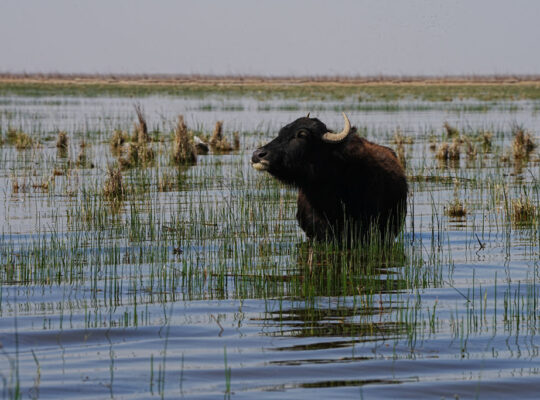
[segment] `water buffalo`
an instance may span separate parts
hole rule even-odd
[[[266,171],[281,181],[298,189],[298,210],[296,216],[300,226],[310,238],[319,241],[333,241],[353,243],[358,240],[365,240],[373,237],[374,232],[383,240],[393,239],[400,230],[406,213],[406,202],[408,187],[404,171],[393,150],[387,147],[376,144],[358,136],[355,128],[351,126],[347,116],[343,113],[345,128],[339,133],[331,132],[323,122],[316,118],[302,117],[280,129],[277,138],[253,152],[251,161],[254,168],[260,171]]]

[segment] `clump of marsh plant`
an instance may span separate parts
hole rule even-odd
[[[8,129],[6,133],[6,139],[7,143],[12,144],[14,144],[18,133],[18,130],[12,127],[8,127]]]
[[[34,141],[30,136],[23,132],[20,132],[15,142],[15,148],[18,150],[22,150],[31,148],[34,144]]]
[[[139,164],[139,160],[138,143],[129,143],[124,151],[123,156],[118,158],[118,163],[121,168],[126,169],[133,167]]]
[[[43,191],[46,192],[48,191],[51,184],[54,184],[54,176],[52,176],[52,177],[48,179],[44,179],[39,183],[33,183],[32,186],[34,189],[38,189]]]
[[[528,197],[520,196],[520,199],[512,199],[512,221],[516,224],[523,224],[529,222],[533,220],[537,213],[536,206],[532,203]]]
[[[398,160],[404,169],[406,166],[406,158],[404,146],[402,141],[398,141],[396,145],[396,149],[395,149]]]
[[[167,192],[172,190],[176,187],[178,186],[178,176],[171,172],[165,171],[165,172],[158,174],[158,178],[157,187],[158,192]]]
[[[103,195],[109,200],[114,200],[118,201],[123,199],[125,195],[125,190],[123,182],[121,170],[120,168],[109,165],[107,178],[104,183],[103,191]]]
[[[456,128],[452,126],[447,122],[444,122],[443,126],[445,130],[447,137],[451,138],[456,137],[458,137],[460,134],[459,130]]]
[[[54,168],[52,174],[54,176],[61,176],[65,175],[65,172],[57,168]]]
[[[66,132],[64,131],[59,131],[57,138],[56,144],[58,155],[59,157],[63,158],[67,157],[68,143],[68,137]]]
[[[146,143],[150,141],[150,137],[148,133],[148,129],[146,120],[144,116],[143,111],[139,103],[134,106],[138,119],[139,123],[134,125],[134,136],[133,141],[140,143]]]
[[[140,123],[134,125],[134,131],[131,144],[130,142],[126,149],[124,145],[127,139],[126,135],[122,131],[116,130],[110,143],[114,153],[119,154],[124,152],[123,156],[119,157],[118,161],[120,166],[125,169],[143,165],[147,165],[153,162],[155,154],[149,143],[150,141],[150,137],[148,133],[147,124],[139,105],[135,105],[135,109]]]
[[[143,143],[139,142],[138,145],[138,152],[139,158],[143,164],[147,164],[151,163],[154,159],[155,158],[155,154],[153,150],[147,143]]]
[[[492,140],[493,134],[491,131],[485,130],[481,132],[481,141],[482,147],[484,152],[487,152],[491,151],[492,145]]]
[[[465,206],[462,201],[455,197],[453,201],[449,203],[445,209],[445,212],[448,216],[456,218],[461,218],[467,215],[467,210]]]
[[[449,144],[446,142],[444,142],[440,144],[437,150],[435,157],[439,160],[444,161],[448,160],[449,156]]]
[[[396,145],[396,153],[399,161],[404,168],[406,167],[406,156],[405,151],[404,144],[413,144],[413,138],[404,136],[399,128],[398,128],[394,134],[393,141]]]
[[[19,192],[21,189],[22,185],[21,185],[16,177],[13,177],[12,180],[12,192],[15,193],[19,193]]]
[[[460,139],[456,137],[451,144],[445,142],[441,143],[438,149],[436,154],[436,158],[442,161],[452,160],[456,161],[460,159],[461,149],[461,144]]]
[[[461,141],[459,137],[455,137],[452,143],[449,148],[449,159],[452,160],[458,160],[460,159],[461,147]]]
[[[7,132],[6,138],[8,143],[14,145],[17,150],[22,150],[31,148],[34,144],[34,140],[27,134],[21,131],[14,128],[10,127]]]
[[[127,140],[128,138],[128,134],[120,129],[115,129],[117,130],[114,130],[113,134],[109,142],[112,154],[119,154],[121,151],[122,147]]]
[[[471,142],[470,138],[465,136],[463,140],[465,144],[466,148],[465,152],[469,160],[474,160],[476,157],[478,152],[477,151],[476,147],[472,141]]]
[[[428,146],[430,151],[435,152],[437,149],[437,139],[434,135],[430,135],[429,140],[429,146]]]
[[[240,146],[240,141],[239,132],[235,131],[234,133],[233,131],[233,146],[234,150],[239,150]]]
[[[57,138],[56,145],[57,149],[58,149],[65,152],[67,150],[68,146],[68,137],[66,132],[64,131],[59,131]]]
[[[87,145],[85,141],[83,140],[80,145],[80,151],[77,157],[76,162],[77,167],[84,168],[94,168],[94,164],[93,163],[89,161],[86,150],[87,149]]]
[[[414,142],[413,138],[408,136],[404,136],[400,128],[397,128],[395,133],[393,137],[393,141],[397,146],[405,144],[413,144]]]
[[[536,147],[537,146],[532,137],[530,133],[525,131],[520,125],[513,127],[514,140],[512,146],[512,153],[515,160],[527,160]]]
[[[122,157],[118,158],[118,162],[120,166],[124,169],[126,169],[149,164],[154,160],[155,154],[152,148],[145,143],[140,143],[134,142],[128,144]]]
[[[195,164],[197,160],[197,153],[195,148],[190,139],[187,127],[185,123],[182,115],[179,115],[174,135],[174,140],[171,159],[173,164],[178,165]]]
[[[214,151],[223,152],[227,152],[233,150],[233,147],[227,140],[223,135],[222,131],[223,125],[223,121],[217,121],[211,138],[209,142],[210,146]]]
[[[401,144],[396,147],[396,152],[398,160],[404,169],[405,167],[406,169],[407,162],[404,148],[402,144]]]

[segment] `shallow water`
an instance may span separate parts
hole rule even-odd
[[[512,221],[510,200],[525,196],[538,208],[539,165],[533,160],[520,167],[499,157],[510,149],[512,124],[522,124],[533,132],[540,132],[540,118],[535,104],[520,102],[489,104],[483,112],[476,111],[478,102],[436,103],[402,102],[393,110],[367,110],[348,100],[332,103],[227,98],[195,99],[153,97],[140,99],[150,126],[168,138],[178,113],[184,114],[189,127],[208,133],[218,119],[224,120],[225,134],[241,131],[241,150],[232,154],[201,156],[197,165],[179,171],[167,165],[168,142],[153,144],[158,155],[155,166],[124,171],[124,179],[136,190],[116,209],[101,198],[107,163],[114,161],[107,142],[114,128],[130,129],[135,121],[132,98],[28,98],[0,98],[1,127],[5,135],[8,126],[19,127],[42,141],[41,148],[19,151],[6,144],[0,148],[0,224],[2,231],[0,258],[0,369],[3,397],[60,398],[218,398],[454,398],[537,398],[540,383],[538,287],[540,238],[537,219],[521,225]],[[273,137],[280,126],[309,111],[335,129],[342,124],[337,108],[344,108],[366,137],[391,146],[396,128],[415,141],[405,147],[411,191],[404,237],[388,257],[359,258],[315,248],[314,264],[306,265],[307,242],[295,221],[295,193],[249,167],[251,150]],[[445,121],[469,133],[491,128],[494,148],[470,161],[463,155],[458,165],[440,165],[429,148],[430,136],[440,142]],[[86,151],[95,168],[65,167],[77,156],[82,138],[90,145]],[[455,195],[466,203],[468,213],[464,218],[449,218],[444,211]],[[59,155],[53,143],[58,129],[68,130],[71,141],[67,158]],[[54,168],[67,169],[45,189],[38,187]],[[177,182],[166,190],[158,190],[156,182],[168,174]],[[15,178],[21,187],[15,192],[12,185]]]

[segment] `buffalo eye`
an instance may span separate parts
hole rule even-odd
[[[299,130],[296,134],[295,138],[300,138],[304,139],[307,138],[308,134],[309,133],[305,130]]]

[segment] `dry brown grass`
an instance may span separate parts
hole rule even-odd
[[[64,131],[59,131],[59,132],[57,137],[56,146],[58,149],[63,151],[67,151],[68,145],[68,137],[66,132]]]
[[[134,124],[131,144],[125,144],[128,139],[128,134],[120,130],[115,130],[111,139],[110,144],[112,152],[118,156],[118,162],[121,168],[126,169],[141,166],[151,165],[155,158],[155,153],[151,146],[151,140],[149,135],[146,121],[144,117],[142,109],[139,104],[135,104],[135,109],[139,122]]]
[[[408,144],[410,145],[414,143],[414,139],[412,137],[408,136],[404,136],[401,130],[401,129],[398,128],[395,133],[393,137],[393,141],[397,146],[401,145]]]
[[[118,158],[119,165],[124,169],[126,169],[141,166],[147,166],[151,164],[155,158],[155,154],[152,148],[146,143],[141,143],[133,142],[124,147],[123,155]]]
[[[12,192],[15,193],[19,193],[19,192],[21,189],[21,185],[19,183],[18,179],[15,177],[13,177],[12,180]]]
[[[54,176],[61,176],[65,175],[65,172],[57,168],[54,168],[52,174]]]
[[[460,135],[460,133],[458,129],[452,126],[447,122],[444,122],[443,126],[445,130],[447,137],[452,138]]]
[[[237,131],[233,132],[233,146],[234,150],[239,150],[240,148],[240,141],[239,132],[235,132]]]
[[[512,153],[515,160],[527,160],[531,154],[535,149],[537,145],[534,141],[530,132],[526,132],[521,126],[516,126],[513,128],[514,140],[512,146]]]
[[[476,159],[478,152],[476,147],[470,138],[465,136],[463,139],[466,148],[465,151],[468,160],[472,160]]]
[[[461,152],[461,140],[456,137],[451,144],[444,142],[440,144],[436,154],[436,158],[442,161],[452,160],[457,162],[460,158]]]
[[[435,157],[439,160],[445,161],[448,160],[449,156],[449,144],[446,142],[444,142],[440,144],[437,150]]]
[[[175,131],[173,147],[172,152],[172,160],[173,164],[178,165],[195,164],[197,160],[197,153],[195,148],[190,139],[190,136],[182,115],[179,115],[177,125]]]
[[[27,134],[21,131],[11,127],[9,127],[6,134],[6,143],[14,145],[17,150],[23,150],[31,148],[35,143],[33,139]]]
[[[462,201],[457,198],[455,198],[452,202],[448,204],[445,210],[445,213],[449,216],[455,218],[461,218],[467,215],[467,210],[465,206]]]
[[[482,132],[481,137],[481,141],[482,147],[484,152],[488,152],[491,151],[492,145],[493,132],[489,131],[486,130]]]
[[[233,150],[233,147],[227,140],[223,135],[223,121],[217,121],[212,135],[209,144],[213,151],[220,152],[227,152]]]
[[[528,197],[521,196],[519,199],[512,199],[512,221],[516,224],[523,224],[528,222],[532,222],[535,218],[537,213],[537,207],[532,203]]]
[[[86,151],[88,146],[83,140],[80,145],[80,151],[77,157],[76,162],[76,166],[82,168],[94,168],[94,164],[90,161],[87,155],[87,151]]]
[[[15,148],[18,150],[22,150],[31,148],[34,144],[34,140],[29,136],[26,133],[20,132],[15,142]]]
[[[134,106],[138,119],[139,123],[134,125],[134,137],[133,141],[140,143],[146,143],[150,141],[150,137],[148,131],[147,123],[143,113],[142,107],[138,103]]]
[[[119,200],[123,199],[125,195],[125,190],[121,170],[120,168],[109,165],[108,168],[108,174],[107,178],[104,183],[103,194],[108,200]]]
[[[128,138],[128,134],[120,129],[116,129],[113,133],[113,134],[109,142],[112,154],[117,154],[121,152],[122,147],[126,142]]]

